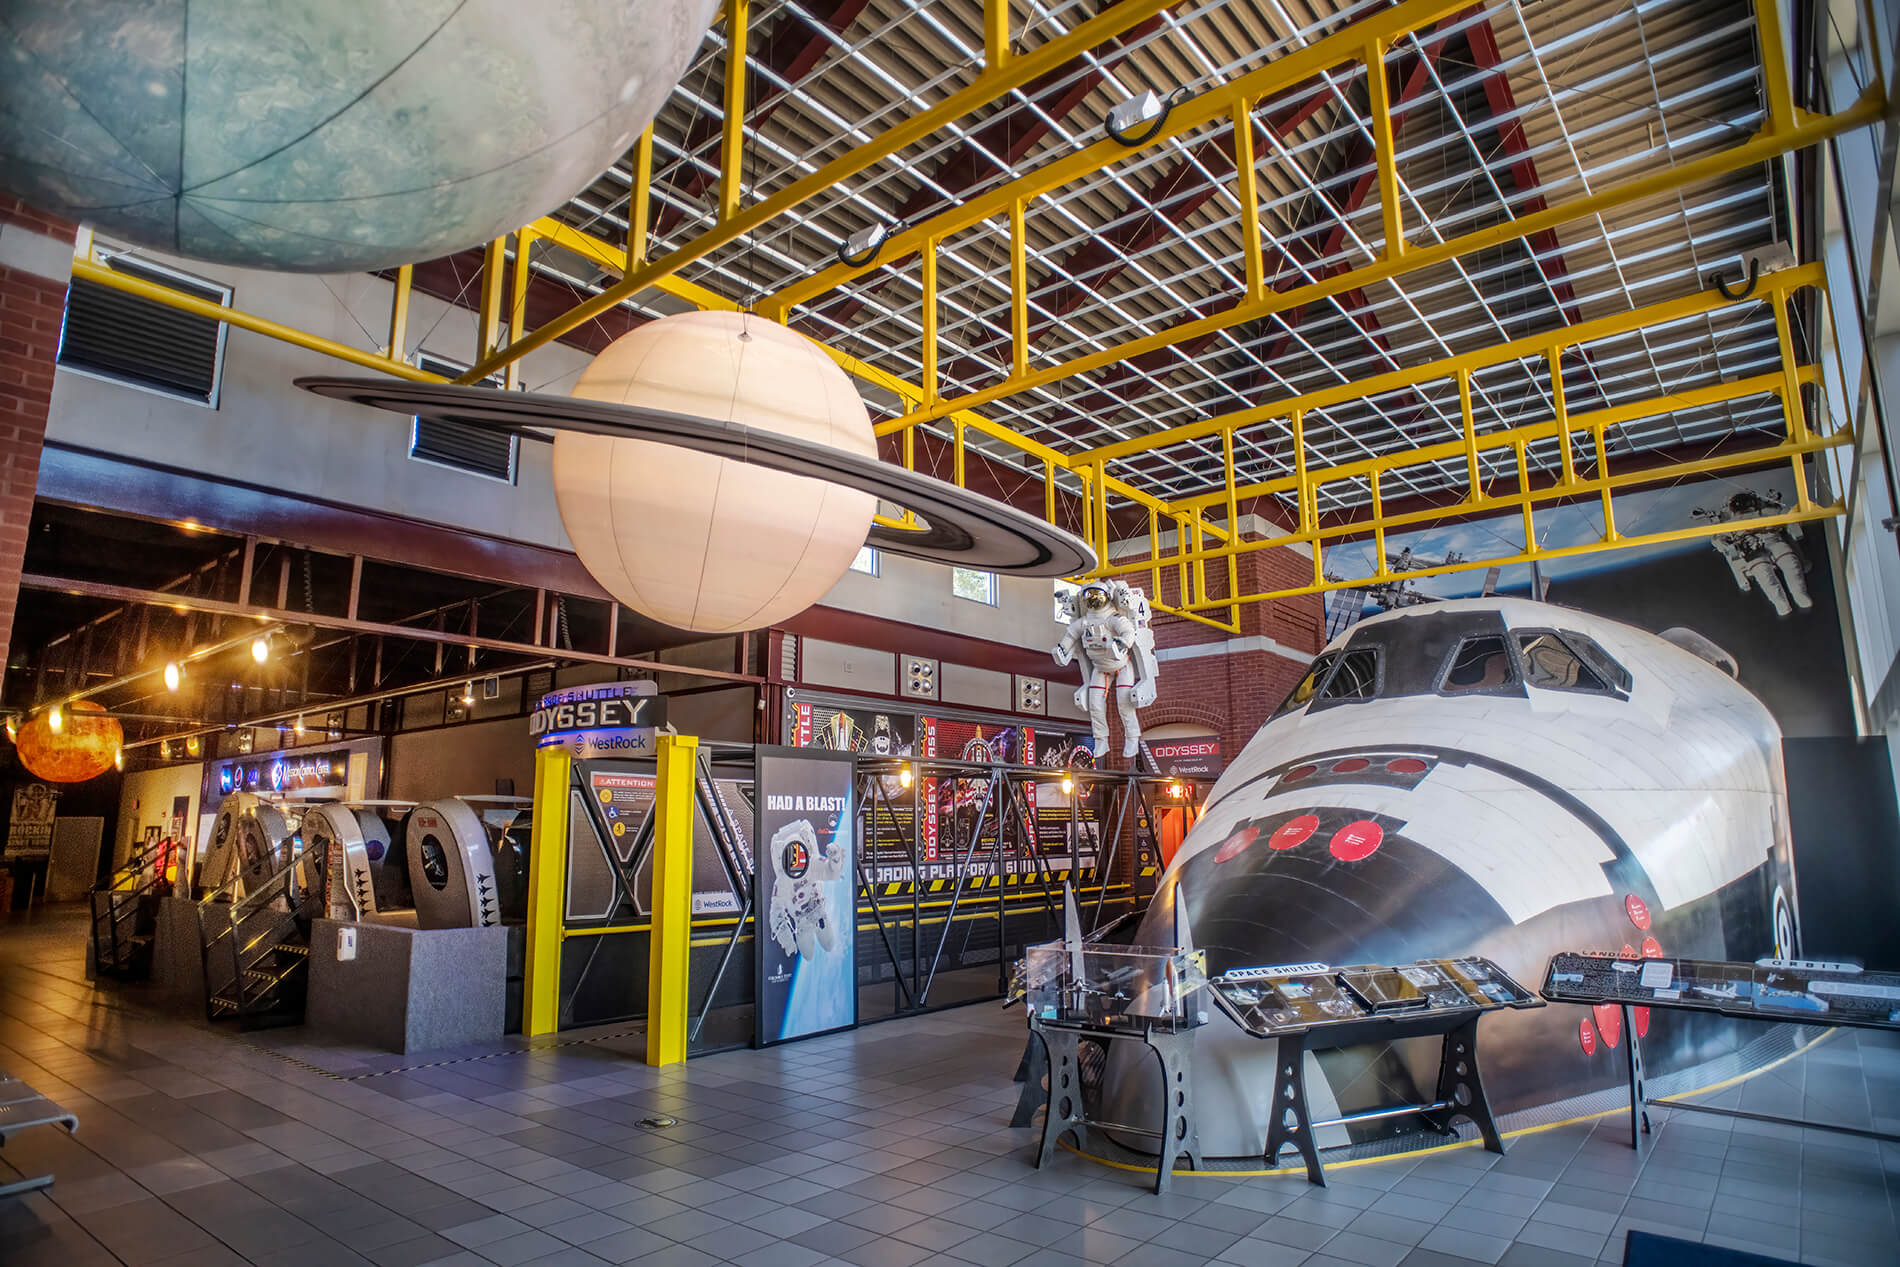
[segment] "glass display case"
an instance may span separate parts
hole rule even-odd
[[[1080,950],[1058,941],[1027,948],[1024,964],[1029,1015],[1046,1023],[1104,1028],[1157,1028],[1177,1031],[1206,1023],[1209,1005],[1204,952],[1141,946],[1083,946]]]

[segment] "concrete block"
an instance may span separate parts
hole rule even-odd
[[[419,929],[375,923],[349,923],[319,918],[312,925],[305,1030],[314,1036],[334,1037],[404,1054],[496,1041],[502,1036],[506,1015],[508,928]],[[338,960],[340,933],[345,926],[356,930],[357,950],[353,961]]]

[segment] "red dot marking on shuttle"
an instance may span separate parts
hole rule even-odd
[[[1593,1055],[1596,1043],[1596,1035],[1589,1019],[1583,1019],[1579,1025],[1579,1041],[1582,1049],[1586,1055]]]
[[[1651,959],[1662,957],[1663,952],[1657,940],[1653,936],[1644,938],[1641,949],[1642,958]]]
[[[1651,918],[1649,909],[1644,901],[1634,894],[1626,895],[1625,907],[1628,917],[1635,927],[1646,930],[1651,927]]]
[[[1282,783],[1292,783],[1302,781],[1310,777],[1317,772],[1317,766],[1310,764],[1306,764],[1294,768],[1286,772],[1282,777]]]
[[[1621,1039],[1621,1019],[1619,1006],[1614,1004],[1597,1004],[1592,1009],[1597,1029],[1601,1035],[1607,1048],[1613,1050],[1617,1048]]]
[[[1368,857],[1378,849],[1383,839],[1383,830],[1376,822],[1361,819],[1348,824],[1335,832],[1329,843],[1329,849],[1333,856],[1343,861],[1356,862]]]
[[[1619,959],[1630,960],[1634,960],[1639,957],[1637,948],[1626,942],[1622,947],[1618,955]]]
[[[1413,775],[1423,773],[1429,768],[1427,762],[1414,758],[1400,758],[1387,762],[1386,769],[1391,773],[1403,775]]]
[[[1649,1026],[1650,1009],[1644,1005],[1633,1008],[1633,1018],[1635,1030],[1638,1037],[1646,1037]]]
[[[1246,826],[1236,831],[1227,838],[1218,849],[1215,858],[1216,863],[1225,863],[1251,846],[1260,834],[1257,826]]]
[[[1269,849],[1280,851],[1292,849],[1306,842],[1318,830],[1319,822],[1316,816],[1308,814],[1299,816],[1283,824],[1268,838]]]
[[[1331,768],[1331,772],[1335,774],[1354,774],[1365,770],[1371,765],[1370,761],[1364,758],[1348,758],[1334,763]]]

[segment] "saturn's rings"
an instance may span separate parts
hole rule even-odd
[[[1027,577],[1066,577],[1092,571],[1098,563],[1094,550],[1082,539],[1006,503],[872,457],[733,422],[574,397],[392,379],[318,376],[297,378],[296,386],[323,396],[410,415],[514,433],[529,429],[565,430],[673,445],[861,491],[909,510],[928,523],[913,530],[873,524],[866,544],[897,555]]]

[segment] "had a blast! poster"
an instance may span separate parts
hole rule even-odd
[[[854,765],[851,753],[780,747],[759,747],[756,756],[757,846],[761,856],[755,873],[757,925],[756,1041],[765,1045],[856,1025],[855,908],[856,887]]]

